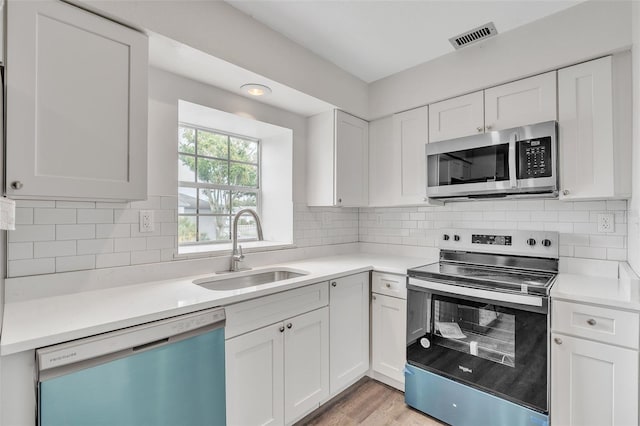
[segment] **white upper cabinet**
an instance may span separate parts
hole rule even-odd
[[[475,134],[532,124],[547,121],[556,120],[557,116],[556,99],[556,71],[524,79],[439,102],[429,105],[429,142],[433,142],[467,136]]]
[[[560,198],[569,200],[580,199],[624,198],[630,196],[631,188],[631,97],[630,57],[628,53],[603,58],[569,67],[558,71],[558,87],[560,159]]]
[[[338,110],[334,110],[311,117],[308,123],[307,176],[307,201],[309,206],[332,206],[359,207],[368,205],[368,153],[369,135],[368,122]]]
[[[399,205],[423,203],[426,201],[426,160],[425,145],[428,140],[428,108],[425,106],[394,115],[393,120],[394,144],[395,149],[400,151],[400,194]]]
[[[473,93],[439,102],[429,105],[429,142],[451,139],[484,132],[484,98],[483,91]]]
[[[143,34],[63,2],[49,1],[13,1],[8,4],[6,98],[7,105],[6,154],[7,194],[14,198],[42,198],[130,200],[146,198],[147,180],[147,88],[148,46],[147,37]]]
[[[506,129],[541,122],[557,120],[556,81],[556,71],[547,73],[524,79],[485,90],[484,97],[485,113],[485,130],[489,131]]]
[[[425,148],[428,138],[428,111],[426,106],[397,114],[370,123],[369,188],[369,206],[391,206],[424,204],[426,200],[426,167]]]

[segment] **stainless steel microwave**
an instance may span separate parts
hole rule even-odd
[[[557,121],[550,121],[521,127],[497,131],[444,141],[426,144],[427,168],[427,194],[430,198],[446,200],[461,200],[475,198],[536,197],[556,197],[558,192],[557,135]]]

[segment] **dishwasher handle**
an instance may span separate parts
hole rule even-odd
[[[79,340],[39,349],[36,352],[38,370],[39,374],[46,371],[129,350],[144,350],[200,334],[217,328],[224,327],[225,321],[225,313],[223,308],[215,308],[144,324]]]

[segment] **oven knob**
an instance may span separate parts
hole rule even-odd
[[[454,240],[456,241],[460,241],[460,236],[458,235],[454,235]]]
[[[443,236],[443,240],[446,241],[448,241],[450,238],[448,234],[444,234]]]
[[[528,238],[530,239],[527,239],[526,244],[527,242],[527,245],[531,246],[535,246],[536,244],[536,240],[532,238]]]
[[[547,247],[551,246],[552,243],[551,240],[547,239],[543,239],[545,240],[542,240],[541,244],[545,247]]]

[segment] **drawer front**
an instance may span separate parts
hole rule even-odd
[[[554,300],[552,304],[552,330],[603,342],[638,349],[639,345],[639,315],[636,313],[600,307]]]
[[[328,281],[254,299],[236,304],[225,306],[226,319],[225,338],[229,339],[239,335],[316,309],[328,305]]]
[[[406,300],[406,276],[386,273],[373,272],[372,277],[372,292],[399,298]]]

